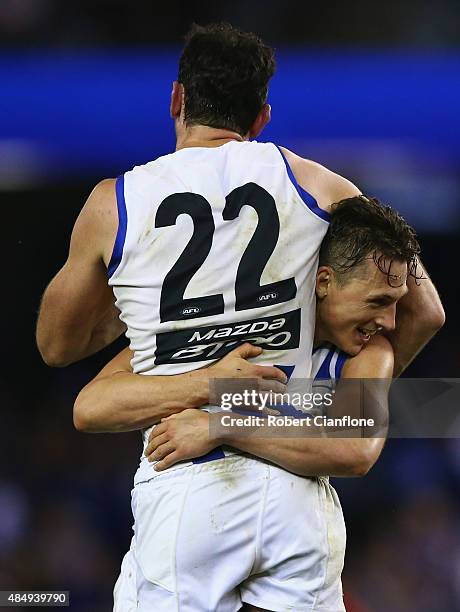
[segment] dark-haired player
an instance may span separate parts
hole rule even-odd
[[[336,493],[323,476],[363,475],[378,458],[384,439],[311,439],[299,437],[283,439],[281,430],[272,438],[236,435],[220,439],[209,435],[209,414],[195,409],[209,402],[209,379],[251,375],[251,365],[241,357],[258,356],[258,349],[245,344],[211,367],[168,378],[164,389],[164,377],[143,377],[131,373],[129,349],[121,353],[79,394],[73,414],[77,428],[87,431],[126,431],[150,425],[173,414],[152,431],[146,455],[156,462],[156,471],[168,470],[143,488],[136,486],[133,492],[135,535],[115,590],[115,610],[132,610],[139,598],[157,609],[169,609],[175,601],[188,603],[191,609],[235,610],[245,601],[245,609],[302,610],[315,606],[337,612],[343,608],[340,579],[345,550],[344,521]],[[322,246],[316,280],[317,303],[312,378],[392,378],[393,354],[389,341],[375,333],[393,329],[397,304],[407,291],[406,276],[416,274],[415,265],[419,247],[413,231],[395,211],[360,196],[338,203]],[[175,560],[175,577],[168,590],[157,577],[169,566],[171,554]],[[387,383],[378,388],[378,399],[385,407]],[[200,588],[203,571],[207,577],[206,588]],[[238,449],[253,456],[238,454]],[[250,341],[259,344],[256,335]]]
[[[273,51],[254,36],[220,24],[191,31],[180,60],[178,81],[173,84],[170,110],[176,126],[177,151],[99,184],[88,199],[74,227],[68,260],[43,295],[37,329],[37,343],[47,364],[65,365],[91,354],[110,343],[126,329],[134,355],[133,372],[146,375],[169,375],[197,369],[227,354],[233,347],[257,334],[264,352],[256,360],[267,376],[285,379],[275,364],[296,375],[310,370],[314,320],[314,288],[319,246],[327,230],[331,203],[360,193],[354,185],[325,168],[269,143],[252,142],[269,120],[268,83],[275,70]],[[443,312],[434,288],[428,278],[417,287],[412,283],[407,298],[403,298],[392,340],[397,370],[403,368],[442,323]],[[136,475],[136,485],[143,485],[156,476],[151,464],[143,460]],[[148,441],[149,429],[144,434],[144,444]],[[170,575],[163,582],[170,585]]]

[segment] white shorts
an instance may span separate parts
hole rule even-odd
[[[132,544],[122,563],[121,572],[114,590],[114,612],[237,612],[244,602],[276,612],[287,610],[298,612],[339,612],[344,610],[341,582],[345,548],[345,526],[338,496],[326,478],[305,478],[294,475],[267,462],[244,456],[233,456],[160,473],[153,479],[135,486],[132,496],[132,507],[135,520]]]

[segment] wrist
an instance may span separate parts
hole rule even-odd
[[[198,408],[209,403],[209,377],[201,370],[196,370],[186,374],[189,391],[188,399],[191,407],[194,408]]]
[[[209,413],[203,410],[203,414],[206,414],[208,423],[208,437],[211,443],[213,448],[226,444],[229,445],[229,439],[225,434],[221,434],[221,426],[218,421],[222,415],[220,412],[216,413]]]

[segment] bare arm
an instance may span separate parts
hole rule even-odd
[[[232,439],[228,442],[236,448],[269,460],[292,472],[305,476],[325,475],[330,476],[361,476],[367,473],[377,460],[384,445],[384,438],[308,438],[304,437],[292,438],[275,438],[269,441],[274,444],[267,444],[267,440],[261,437]],[[375,337],[371,343],[355,357],[349,360],[343,367],[342,378],[391,378],[393,359],[391,347],[384,337]]]
[[[141,429],[158,422],[163,418],[185,409],[199,407],[207,402],[209,391],[207,380],[196,371],[176,376],[143,376],[133,374],[131,367],[132,351],[127,347],[107,364],[101,371],[79,394],[74,405],[73,418],[76,429],[90,433],[113,432],[125,432]]]
[[[359,188],[346,178],[339,175],[318,163],[303,158],[285,148],[281,148],[300,186],[313,196],[317,202],[319,207],[328,212],[333,204],[343,199],[356,196],[361,194]]]
[[[75,402],[74,409],[74,424],[77,430],[94,433],[105,432],[125,432],[144,428],[158,422],[163,418],[187,409],[198,408],[210,402],[209,378],[249,378],[260,379],[260,385],[268,384],[268,388],[276,388],[282,392],[285,388],[275,381],[276,377],[283,384],[287,378],[279,369],[251,363],[245,360],[261,355],[262,349],[245,343],[234,350],[213,366],[174,376],[145,376],[132,373],[131,365],[132,352],[128,347],[107,364],[95,378],[82,389]]]
[[[409,292],[397,303],[396,326],[395,330],[387,334],[394,350],[394,370],[393,377],[398,378],[416,356],[444,324],[445,314],[437,290],[420,262],[417,269],[417,275],[423,274],[423,278],[416,283],[413,277],[409,277],[407,283]]]
[[[269,440],[274,444],[267,444],[267,440],[262,437],[247,437],[238,439],[233,438],[227,442],[238,449],[267,459],[290,471],[306,476],[322,475],[339,476],[359,476],[367,473],[379,456],[384,444],[384,438],[314,438],[300,437]],[[355,357],[347,361],[343,369],[342,378],[392,378],[393,358],[391,347],[384,337],[375,337],[371,343]]]
[[[344,476],[357,476],[364,475],[376,461],[384,445],[384,438],[320,438],[296,437],[282,438],[284,427],[272,428],[273,436],[268,440],[264,437],[249,436],[239,437],[234,433],[221,439],[209,439],[209,416],[203,413],[195,414],[188,410],[180,415],[165,420],[152,432],[146,452],[150,460],[162,460],[154,468],[160,471],[180,460],[198,456],[223,443],[273,462],[287,470],[305,476],[325,475]],[[393,355],[390,343],[384,337],[376,337],[355,357],[348,360],[343,369],[342,378],[375,378],[390,379],[393,368]],[[384,397],[377,398],[381,404],[386,404],[386,388]]]
[[[108,286],[106,266],[110,258],[118,225],[115,189],[115,181],[107,180],[100,183],[90,195],[75,224],[72,234],[68,258],[64,265],[48,286],[43,296],[38,317],[36,334],[37,344],[44,361],[50,366],[64,366],[94,353],[105,347],[122,334],[126,327],[119,319],[119,312],[115,307],[112,289]]]

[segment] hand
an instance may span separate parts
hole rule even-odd
[[[245,343],[235,349],[226,356],[208,368],[200,370],[201,374],[209,377],[209,404],[220,405],[223,393],[241,393],[245,391],[254,391],[259,394],[277,393],[282,394],[286,391],[287,376],[279,368],[251,363],[247,360],[258,356],[263,352],[261,348]],[[279,412],[268,409],[264,409],[269,414],[279,414]],[[254,409],[258,406],[242,406],[243,409]]]
[[[193,409],[187,409],[180,413],[162,419],[160,424],[153,429],[149,437],[149,442],[144,453],[150,462],[156,460],[160,461],[155,466],[155,471],[162,471],[180,461],[197,457],[207,453],[220,444],[220,441],[211,439],[209,433],[209,413]]]

